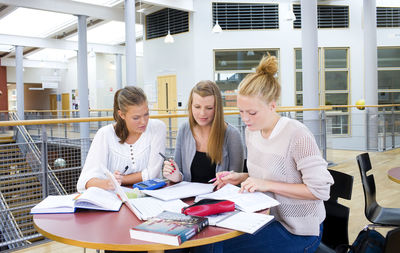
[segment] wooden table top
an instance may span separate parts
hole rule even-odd
[[[388,177],[395,182],[400,183],[400,167],[395,167],[391,169],[388,172]]]
[[[123,204],[119,212],[113,212],[85,210],[80,210],[75,213],[61,214],[37,214],[33,215],[34,227],[44,236],[55,241],[80,247],[107,250],[152,251],[191,247],[203,245],[226,240],[243,234],[242,232],[211,226],[206,227],[204,230],[179,246],[179,247],[131,239],[129,229],[141,223],[143,223]]]

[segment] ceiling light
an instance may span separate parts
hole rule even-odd
[[[286,19],[288,21],[295,21],[296,19],[296,17],[293,11],[293,7],[291,6],[293,6],[290,2],[288,6],[289,6],[287,13],[286,14],[285,20]]]
[[[174,39],[170,33],[170,29],[169,16],[169,8],[167,8],[168,14],[168,33],[164,40],[164,43],[171,44],[169,43],[174,43]]]
[[[170,44],[168,43],[174,43],[174,39],[172,35],[170,34],[170,30],[168,30],[168,33],[164,40],[164,43]]]
[[[222,31],[222,29],[220,25],[219,26],[218,21],[217,19],[216,23],[212,29],[212,32],[215,33],[221,33]]]
[[[212,32],[215,33],[221,33],[222,31],[222,29],[218,22],[218,3],[215,3],[216,9],[215,7],[216,13],[215,18],[216,16],[216,22],[213,28],[212,27]]]

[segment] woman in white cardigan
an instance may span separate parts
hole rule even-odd
[[[113,116],[116,123],[105,126],[98,130],[92,142],[83,168],[77,184],[77,188],[79,192],[93,186],[109,190],[113,189],[113,186],[105,174],[106,170],[112,172],[118,181],[123,185],[131,185],[138,182],[159,177],[161,176],[161,171],[163,160],[158,153],[165,151],[166,129],[165,125],[161,120],[149,119],[149,110],[146,96],[141,88],[132,86],[128,86],[117,91],[114,97],[114,109]]]

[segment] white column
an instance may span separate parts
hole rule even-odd
[[[364,18],[364,74],[365,96],[366,105],[378,105],[378,89],[377,66],[377,42],[376,19],[376,0],[363,0]],[[367,149],[372,150],[377,150],[378,146],[378,112],[377,108],[367,108],[368,118],[367,124],[369,124],[367,127],[368,130]]]
[[[302,66],[303,88],[303,104],[304,108],[319,108],[319,94],[318,71],[318,51],[317,8],[317,0],[301,0],[301,19],[302,41]],[[304,122],[317,139],[317,143],[320,144],[321,131],[319,121],[319,111],[305,111],[303,115]]]
[[[135,20],[135,0],[125,0],[125,32],[126,40],[125,44],[126,54],[126,85],[136,85],[136,43]]]
[[[78,42],[77,65],[78,86],[79,96],[79,110],[81,118],[89,117],[88,78],[87,52],[87,28],[86,24],[87,16],[82,15],[78,15]],[[88,144],[89,142],[89,122],[81,122],[80,125],[80,137],[82,141],[81,150],[81,163],[83,167],[86,158],[89,146]]]
[[[117,54],[115,55],[115,59],[116,65],[115,63],[116,69],[116,88],[117,90],[122,88],[122,59],[121,54]]]
[[[16,107],[17,111],[17,115],[20,120],[24,120],[24,92],[23,71],[23,47],[21,46],[15,46],[16,67],[16,87],[17,103]]]

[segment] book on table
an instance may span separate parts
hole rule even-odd
[[[163,244],[178,246],[182,243],[188,240],[207,226],[208,226],[208,219],[204,217],[188,215],[166,211],[165,211],[160,214],[152,218],[145,222],[130,229],[130,236],[134,239],[153,242]]]
[[[109,191],[96,187],[90,187],[81,194],[61,195],[56,196],[52,195],[47,197],[31,209],[31,214],[52,213],[74,213],[78,208],[87,209],[101,210],[108,211],[119,211],[122,204],[122,202],[113,191]]]

